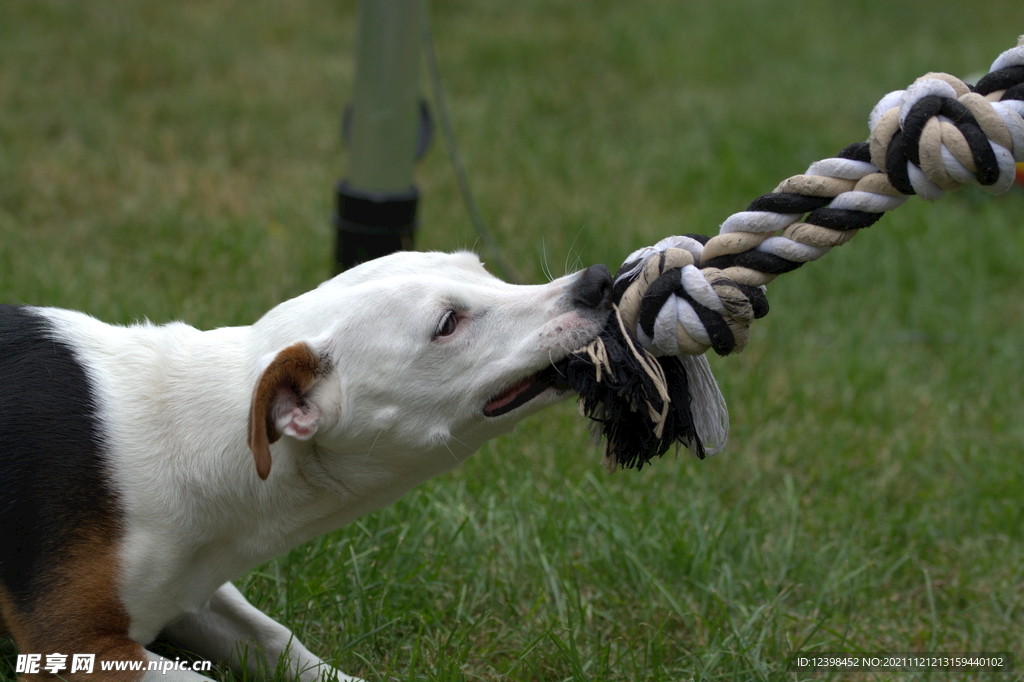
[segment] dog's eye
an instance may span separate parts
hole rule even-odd
[[[441,320],[435,332],[435,338],[449,336],[456,331],[458,324],[458,319],[455,311],[448,310]]]

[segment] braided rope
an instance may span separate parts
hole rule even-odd
[[[558,383],[579,392],[581,412],[594,420],[606,438],[605,465],[639,468],[678,442],[700,458],[724,448],[729,426],[727,408],[703,354],[711,348],[721,356],[742,351],[749,341],[751,322],[767,314],[766,285],[778,276],[818,259],[917,194],[932,201],[969,183],[993,194],[1005,193],[1014,184],[1018,162],[1024,162],[1024,35],[1016,46],[997,57],[988,74],[973,87],[948,74],[928,73],[905,90],[886,94],[870,114],[868,141],[850,145],[834,157],[813,163],[804,174],[787,178],[770,193],[757,198],[746,209],[727,218],[714,238],[696,234],[670,237],[628,256],[612,284],[617,313],[596,341],[557,365]]]
[[[1016,180],[1016,162],[1024,161],[1024,37],[1020,44],[997,57],[989,73],[973,87],[948,74],[928,73],[906,89],[886,94],[870,114],[870,140],[848,146],[835,157],[813,163],[804,174],[787,178],[770,193],[755,199],[745,211],[729,215],[714,238],[693,235],[670,237],[630,255],[616,276],[615,291],[623,317],[645,348],[656,355],[702,354],[711,348],[721,355],[739,352],[748,344],[750,323],[768,312],[764,287],[776,277],[819,258],[879,220],[884,213],[900,206],[914,193],[932,201],[969,183],[995,195],[1008,191]]]

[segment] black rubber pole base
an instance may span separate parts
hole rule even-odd
[[[390,193],[368,192],[354,188],[345,180],[336,185],[336,212],[333,217],[336,233],[335,259],[337,272],[369,260],[402,250],[411,250],[417,223],[418,190],[413,186],[402,192]]]

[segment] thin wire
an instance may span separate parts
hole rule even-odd
[[[458,186],[472,224],[501,275],[509,282],[520,284],[526,282],[519,274],[504,258],[499,247],[488,229],[472,193],[462,160],[458,149],[443,87],[429,19],[424,21],[423,40],[427,66],[431,81],[434,100],[442,133]]]

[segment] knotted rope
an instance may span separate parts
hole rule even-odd
[[[748,343],[750,322],[768,313],[765,286],[776,277],[818,259],[917,194],[930,201],[970,183],[993,195],[1005,192],[1015,183],[1016,163],[1024,161],[1024,35],[1017,46],[999,55],[986,75],[974,87],[946,73],[927,73],[906,89],[887,94],[874,108],[869,119],[870,139],[847,147],[834,157],[813,163],[804,174],[793,176],[724,221],[717,236],[690,235],[671,237],[630,254],[617,274],[612,288],[617,312],[600,337],[557,367],[567,385],[579,392],[581,412],[595,420],[606,438],[605,465],[637,468],[678,442],[700,458],[723,448],[728,431],[728,411],[703,354],[710,348],[721,356],[742,351]]]

